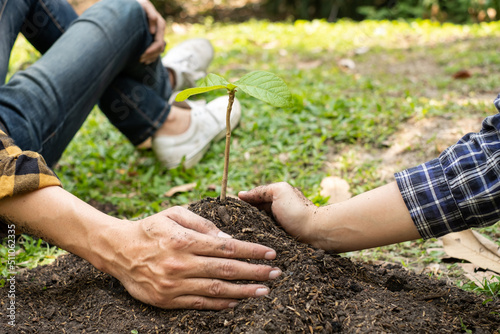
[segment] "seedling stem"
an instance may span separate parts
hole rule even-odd
[[[229,97],[226,115],[226,140],[225,147],[224,162],[224,166],[222,182],[220,199],[223,203],[226,199],[226,195],[228,178],[228,170],[229,160],[230,148],[231,128],[230,115],[231,117],[232,106],[234,102],[235,97],[236,89],[231,89],[233,90],[228,90]]]
[[[230,83],[224,78],[214,74],[208,74],[200,87],[190,88],[183,91],[177,95],[176,100],[180,102],[193,95],[207,92],[218,89],[227,89],[229,96],[226,117],[226,142],[224,160],[224,165],[220,201],[225,202],[226,196],[228,177],[228,169],[230,148],[231,128],[230,118],[233,104],[235,99],[236,87],[252,96],[277,107],[285,107],[290,105],[291,99],[291,94],[284,81],[273,74],[269,72],[261,71],[254,71],[244,76],[234,83]]]

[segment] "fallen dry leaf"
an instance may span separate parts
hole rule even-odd
[[[301,70],[305,70],[317,68],[321,66],[322,65],[322,61],[320,60],[315,60],[311,61],[297,62],[297,69]]]
[[[329,197],[328,203],[330,204],[340,202],[351,198],[351,193],[349,192],[350,188],[349,184],[344,180],[338,177],[330,176],[323,179],[320,184],[321,188],[320,195],[325,197]]]
[[[190,184],[186,184],[178,186],[173,187],[167,191],[164,195],[166,197],[171,197],[175,194],[181,192],[187,192],[193,190],[196,186],[197,183],[188,183]]]
[[[371,50],[370,49],[370,48],[366,46],[361,46],[363,47],[356,48],[354,51],[355,54],[357,55],[361,55],[366,53]]]
[[[445,252],[450,256],[456,258],[466,260],[479,267],[500,273],[500,257],[493,252],[478,239],[471,229],[459,232],[451,233],[441,238],[442,239]]]
[[[278,157],[281,163],[285,164],[289,159],[289,153],[280,153]]]
[[[338,64],[342,69],[346,69],[351,70],[355,69],[356,66],[354,61],[350,59],[344,58],[346,59],[343,59],[339,60]]]
[[[432,263],[428,265],[423,269],[422,274],[427,274],[431,273],[434,275],[439,275],[440,271],[440,264],[436,263]]]
[[[274,49],[278,47],[280,43],[276,40],[273,40],[273,41],[266,43],[260,46],[262,47],[262,48],[267,50],[272,49]]]
[[[481,243],[490,251],[500,257],[500,246],[494,242],[488,239],[484,236],[476,231],[472,230],[474,231],[472,231],[474,235],[478,240]]]
[[[469,280],[473,281],[476,285],[482,287],[480,288],[484,288],[483,284],[485,280],[490,281],[492,280],[493,276],[499,275],[492,271],[487,270],[485,271],[478,271],[479,268],[475,265],[471,263],[458,263],[457,265],[461,267],[464,272],[464,276],[466,276]]]
[[[466,70],[459,70],[461,71],[457,71],[454,75],[453,73],[453,78],[456,79],[466,79],[471,77],[472,76],[470,72]]]

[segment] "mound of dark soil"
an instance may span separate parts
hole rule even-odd
[[[130,333],[133,329],[140,333],[404,333],[458,333],[469,330],[475,333],[498,333],[500,326],[500,300],[490,301],[423,275],[413,274],[398,266],[388,267],[354,263],[348,259],[319,250],[298,242],[291,238],[268,217],[246,203],[231,199],[222,207],[217,199],[205,199],[190,206],[191,210],[215,222],[224,231],[239,239],[260,243],[274,248],[279,255],[271,264],[284,270],[282,276],[269,284],[272,293],[264,298],[243,300],[235,309],[221,311],[163,310],[146,305],[133,299],[116,279],[100,272],[78,257],[71,255],[61,257],[53,264],[26,271],[16,276],[16,328],[7,327],[6,308],[9,302],[5,287],[1,294],[0,333]]]

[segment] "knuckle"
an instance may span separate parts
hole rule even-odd
[[[229,278],[233,278],[235,274],[235,269],[234,265],[230,262],[229,261],[225,261],[221,266],[219,269],[219,273],[222,277],[227,279]]]
[[[170,214],[180,214],[182,210],[182,207],[178,206],[174,206],[168,209]]]
[[[233,256],[236,252],[236,244],[234,240],[228,239],[230,240],[225,240],[225,241],[221,247],[223,251],[226,256]]]
[[[150,301],[151,305],[159,307],[163,307],[168,304],[168,301],[163,295],[156,293],[150,297]]]
[[[188,248],[194,241],[192,240],[192,236],[189,234],[185,234],[181,236],[172,236],[169,241],[169,247],[175,250],[183,250]]]
[[[262,254],[261,250],[256,247],[252,247],[250,250],[250,257],[253,259],[255,259],[263,257]]]
[[[210,295],[215,297],[220,296],[223,294],[224,290],[223,283],[220,281],[213,281],[210,285],[208,289],[208,291]]]
[[[193,302],[192,304],[192,308],[194,309],[201,310],[205,308],[205,301],[203,297],[196,297]]]
[[[294,192],[298,189],[293,187],[293,186],[286,182],[280,182],[279,185],[278,189],[280,193],[285,192],[289,192],[287,191],[293,190]]]
[[[165,261],[163,265],[164,274],[167,276],[171,276],[186,271],[187,267],[185,263],[174,259],[170,259],[169,261]]]
[[[157,283],[156,290],[161,293],[157,294],[157,295],[159,298],[163,298],[162,293],[167,292],[165,291],[170,291],[175,288],[177,287],[177,285],[174,281],[166,279],[162,279]]]
[[[280,182],[276,184],[276,187],[281,188],[286,188],[290,186],[287,182]]]

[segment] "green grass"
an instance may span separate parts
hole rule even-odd
[[[376,158],[364,159],[360,151],[383,151],[388,140],[410,120],[441,116],[458,119],[465,116],[485,116],[495,113],[492,103],[500,83],[500,59],[497,46],[500,41],[500,23],[473,25],[438,24],[427,21],[404,22],[396,21],[376,21],[327,23],[323,21],[273,23],[262,21],[251,21],[240,24],[220,24],[209,19],[203,24],[186,26],[183,35],[167,31],[168,48],[190,37],[206,36],[214,43],[217,55],[209,71],[233,80],[253,70],[271,71],[285,80],[293,94],[293,106],[287,109],[278,109],[238,92],[244,110],[240,127],[233,132],[228,187],[228,193],[236,193],[265,183],[286,181],[303,190],[306,195],[317,203],[326,202],[319,194],[321,180],[328,175],[341,176],[349,182],[354,196],[392,180],[380,174],[384,161]],[[219,193],[222,174],[224,142],[215,143],[199,164],[192,169],[164,170],[151,152],[135,150],[96,108],[65,152],[56,170],[66,189],[86,201],[92,200],[114,205],[114,216],[136,219],[150,215],[173,205],[183,205]],[[356,259],[397,261],[414,270],[436,260],[439,255],[426,253],[426,249],[434,244],[436,240],[412,242],[345,254]],[[10,74],[36,60],[39,55],[21,38],[11,57]],[[34,244],[24,251],[34,265],[53,257],[56,251]],[[196,190],[168,198],[163,195],[171,187],[196,181]],[[451,75],[462,68],[474,74],[468,80],[454,80]],[[347,71],[337,65],[342,58],[352,59],[356,64],[355,70]],[[496,238],[500,231],[497,226],[482,230],[486,235]],[[369,53],[355,54],[359,47],[369,47]],[[202,97],[210,99],[221,94],[211,93]],[[411,147],[412,151],[418,152],[420,147]]]
[[[15,263],[19,271],[26,268],[33,268],[39,265],[49,264],[58,256],[66,252],[56,247],[52,247],[40,239],[34,238],[27,235],[17,236],[15,251]],[[12,272],[8,270],[6,262],[9,257],[6,243],[0,247],[0,277],[5,278],[9,276]],[[0,286],[5,285],[5,279],[0,279]]]
[[[491,296],[497,298],[500,296],[500,276],[493,276],[490,281],[485,279],[481,282],[468,281],[460,283],[460,287],[463,289],[474,292]]]

